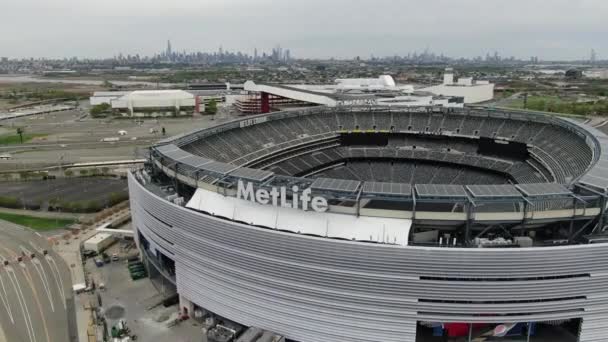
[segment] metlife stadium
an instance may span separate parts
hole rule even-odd
[[[188,313],[205,311],[244,326],[255,326],[301,342],[352,341],[415,341],[425,335],[476,336],[534,335],[544,325],[568,331],[580,341],[605,341],[608,334],[608,249],[604,232],[608,169],[608,136],[577,121],[533,113],[475,108],[316,108],[249,117],[168,139],[151,148],[147,167],[129,174],[132,213],[137,243],[150,267],[179,293],[181,310]]]

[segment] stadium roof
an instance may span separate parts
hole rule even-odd
[[[386,195],[390,195],[411,196],[412,192],[412,188],[410,184],[400,183],[378,182],[365,182],[361,193],[367,194]]]
[[[321,96],[325,96],[338,101],[342,101],[358,99],[375,99],[376,97],[372,95],[366,95],[362,96],[358,95],[357,96],[326,92],[318,91],[311,90],[294,86],[284,85],[271,85],[272,87],[276,87],[289,90],[301,92]]]
[[[231,176],[242,178],[251,181],[262,182],[267,179],[274,175],[274,172],[250,168],[242,167],[230,173],[230,177]]]
[[[501,185],[468,185],[466,186],[469,191],[473,197],[478,198],[494,198],[517,197],[521,197],[522,195],[517,189],[514,185],[508,184],[503,184]]]
[[[519,190],[527,196],[533,197],[534,196],[549,196],[570,195],[573,193],[562,184],[554,183],[536,183],[534,184],[519,184],[515,185]]]
[[[188,157],[180,159],[179,162],[185,164],[194,168],[200,168],[204,165],[213,162],[213,160],[193,155]]]
[[[195,96],[188,92],[181,90],[137,90],[129,93],[123,96],[122,99],[137,100],[141,100],[155,98],[159,98],[179,100],[180,99],[191,99]]]
[[[417,194],[421,197],[435,197],[458,198],[467,198],[468,196],[466,192],[464,187],[460,185],[432,184],[416,184],[415,187]]]
[[[223,195],[212,191],[198,188],[185,207],[209,213],[213,215],[253,225],[262,226],[301,234],[358,241],[365,241],[395,244],[404,246],[408,245],[409,232],[411,225],[411,220],[398,218],[370,217],[347,215],[327,212],[321,213],[313,211],[306,211],[284,207],[280,210],[276,207],[252,202]]]
[[[349,192],[355,192],[358,188],[361,183],[360,181],[341,179],[318,178],[312,183],[311,188],[314,190],[330,191]]]

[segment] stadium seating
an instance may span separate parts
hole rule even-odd
[[[368,147],[370,148],[326,149],[306,155],[293,154],[299,158],[280,163],[272,162],[263,165],[275,165],[278,171],[292,175],[298,175],[346,158],[402,158],[453,163],[457,165],[467,165],[483,169],[509,173],[515,182],[530,183],[542,181],[554,181],[565,183],[573,181],[589,167],[593,154],[584,140],[574,133],[562,127],[545,123],[493,117],[479,111],[472,115],[417,112],[361,112],[339,111],[335,112],[323,112],[286,118],[234,129],[191,142],[181,147],[185,150],[196,155],[224,162],[229,162],[239,165],[247,165],[258,158],[272,155],[282,150],[303,143],[312,143],[319,137],[326,137],[327,133],[342,131],[389,131],[410,133],[390,136],[387,148]],[[477,137],[501,138],[528,144],[532,157],[526,161],[502,159],[478,155]],[[443,173],[435,175],[424,166],[403,176],[397,175],[390,179],[410,179],[412,174],[425,180],[439,182],[454,178],[460,183],[470,174],[484,178],[474,172],[456,172],[442,165]],[[360,165],[344,166],[364,178],[368,177],[378,178],[373,167],[364,168]],[[439,138],[439,134],[453,137]],[[399,171],[392,167],[389,172]],[[490,177],[490,181],[497,182],[495,178]]]
[[[387,162],[387,161],[376,162],[362,161],[351,161],[344,164],[339,164],[334,168],[322,171],[313,175],[314,178],[318,177],[339,178],[367,181],[431,184],[502,184],[509,182],[506,178],[496,174],[490,174],[482,171],[466,169],[462,167],[447,165],[430,164],[418,162],[414,163],[402,161]]]

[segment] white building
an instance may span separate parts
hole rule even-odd
[[[392,97],[380,97],[376,100],[378,105],[387,106],[397,106],[402,107],[406,106],[415,107],[428,106],[435,107],[456,108],[460,108],[464,107],[464,102],[462,97],[446,96],[439,96],[426,92],[414,92],[410,94]]]
[[[455,83],[453,72],[449,67],[444,75],[444,80],[442,84],[420,89],[422,91],[426,91],[441,96],[447,96],[464,97],[464,103],[468,104],[477,103],[488,101],[493,99],[494,95],[494,84],[492,84],[488,81],[476,81],[471,78],[460,78]]]
[[[608,79],[608,69],[589,69],[591,70],[587,70],[583,71],[584,76],[589,78],[604,79]]]
[[[129,116],[163,116],[184,115],[191,114],[198,109],[198,100],[194,95],[188,92],[180,90],[147,90],[143,91],[135,91],[126,93],[119,97],[115,97],[108,95],[104,96],[109,100],[113,110]],[[93,97],[91,101],[93,104]],[[97,102],[102,100],[95,100]]]
[[[348,89],[369,90],[371,91],[376,90],[391,90],[396,88],[396,84],[392,76],[388,75],[382,75],[377,78],[364,78],[342,79],[336,79],[335,82],[337,86],[337,89],[344,90]]]
[[[332,107],[355,105],[411,106],[429,106],[460,107],[464,106],[463,96],[448,96],[426,91],[416,91],[412,85],[396,85],[390,76],[384,77],[382,76],[378,79],[348,79],[336,80],[337,85],[277,85],[257,84],[252,81],[247,81],[244,86],[247,91],[254,93],[266,93],[276,97],[297,101],[304,105],[309,104],[322,105]],[[261,108],[260,103],[252,103],[253,108]],[[372,80],[382,80],[382,86],[380,82],[368,82]],[[239,110],[245,112],[241,106]],[[376,87],[373,91],[370,87]]]
[[[100,253],[114,243],[116,240],[113,235],[106,233],[97,233],[97,234],[85,241],[83,245],[83,249],[92,251]]]
[[[92,97],[90,97],[90,102],[91,106],[94,106],[102,104],[111,104],[112,101],[117,99],[130,93],[130,91],[99,91],[94,93]]]

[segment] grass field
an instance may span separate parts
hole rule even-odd
[[[557,96],[543,95],[536,95],[528,97],[527,109],[532,110],[554,113],[561,115],[568,114],[580,116],[595,115],[604,115],[608,114],[608,101],[596,101],[595,103],[577,102],[574,100],[561,98]],[[502,106],[510,108],[523,109],[523,99],[519,98],[517,99],[509,99],[503,101]]]
[[[19,135],[15,134],[7,134],[3,135],[0,135],[0,145],[10,145],[19,144],[21,143]],[[23,142],[25,143],[30,141],[35,138],[42,137],[46,136],[42,134],[24,134],[23,137]]]
[[[68,225],[74,223],[74,220],[66,219],[60,219],[42,218],[22,215],[6,213],[0,213],[0,220],[4,220],[33,229],[39,231],[46,231],[64,228]]]

